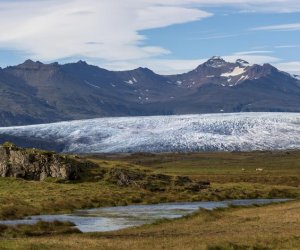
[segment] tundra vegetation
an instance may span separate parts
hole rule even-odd
[[[79,170],[79,178],[72,180],[48,177],[40,181],[12,177],[0,178],[0,219],[21,218],[28,215],[71,212],[76,209],[133,204],[145,204],[178,201],[188,201],[257,198],[294,198],[291,202],[258,207],[219,209],[212,211],[201,211],[181,219],[160,221],[155,224],[113,232],[84,234],[72,229],[72,224],[55,222],[26,226],[10,227],[4,226],[0,227],[0,249],[195,249],[299,249],[300,241],[300,152],[296,151],[274,152],[229,153],[151,154],[97,155],[64,156],[68,160],[87,164]]]

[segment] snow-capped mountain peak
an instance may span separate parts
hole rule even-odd
[[[244,82],[255,81],[255,82],[260,81],[264,82],[268,81],[272,79],[276,82],[278,82],[280,78],[285,78],[288,73],[282,72],[277,69],[273,66],[269,64],[257,65],[259,64],[252,64],[242,59],[238,59],[233,62],[228,62],[219,56],[213,56],[203,64],[199,65],[196,69],[184,74],[174,76],[170,76],[170,80],[172,80],[173,84],[181,88],[196,89],[203,86],[214,85],[225,87],[234,87],[243,84]],[[300,76],[291,75],[290,80],[294,81],[294,79],[300,80]]]
[[[236,61],[236,65],[237,64],[241,67],[246,67],[250,66],[249,62],[246,61],[242,59],[237,59]]]
[[[227,65],[227,63],[224,59],[219,56],[214,56],[210,58],[205,64],[207,66],[215,68],[219,68]]]

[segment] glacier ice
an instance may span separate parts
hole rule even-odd
[[[300,113],[234,113],[230,114],[213,114],[170,116],[134,117],[102,118],[96,119],[54,123],[50,124],[0,128],[0,134],[19,136],[23,138],[34,138],[54,141],[64,145],[64,152],[91,153],[136,152],[169,152],[182,151],[186,152],[195,151],[242,151],[265,150],[300,149]]]

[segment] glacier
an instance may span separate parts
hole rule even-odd
[[[217,151],[240,151],[300,149],[300,113],[228,113],[226,114],[213,114],[191,115],[133,117],[102,118],[96,119],[71,121],[48,124],[13,127],[4,127],[0,128],[0,135],[9,135],[26,139],[37,139],[45,141],[52,141],[63,145],[62,152],[69,153],[121,153],[144,152],[180,152]]]

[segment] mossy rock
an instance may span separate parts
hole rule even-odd
[[[177,186],[182,186],[192,183],[192,180],[187,176],[176,176],[174,184]]]
[[[15,150],[19,148],[13,143],[11,142],[4,142],[6,143],[2,144],[2,147],[10,149],[14,149]]]
[[[146,174],[141,172],[129,170],[128,169],[114,168],[116,169],[112,169],[108,174],[108,176],[107,180],[112,183],[121,186],[127,186],[134,185],[138,186],[138,182],[144,180],[146,176]]]

